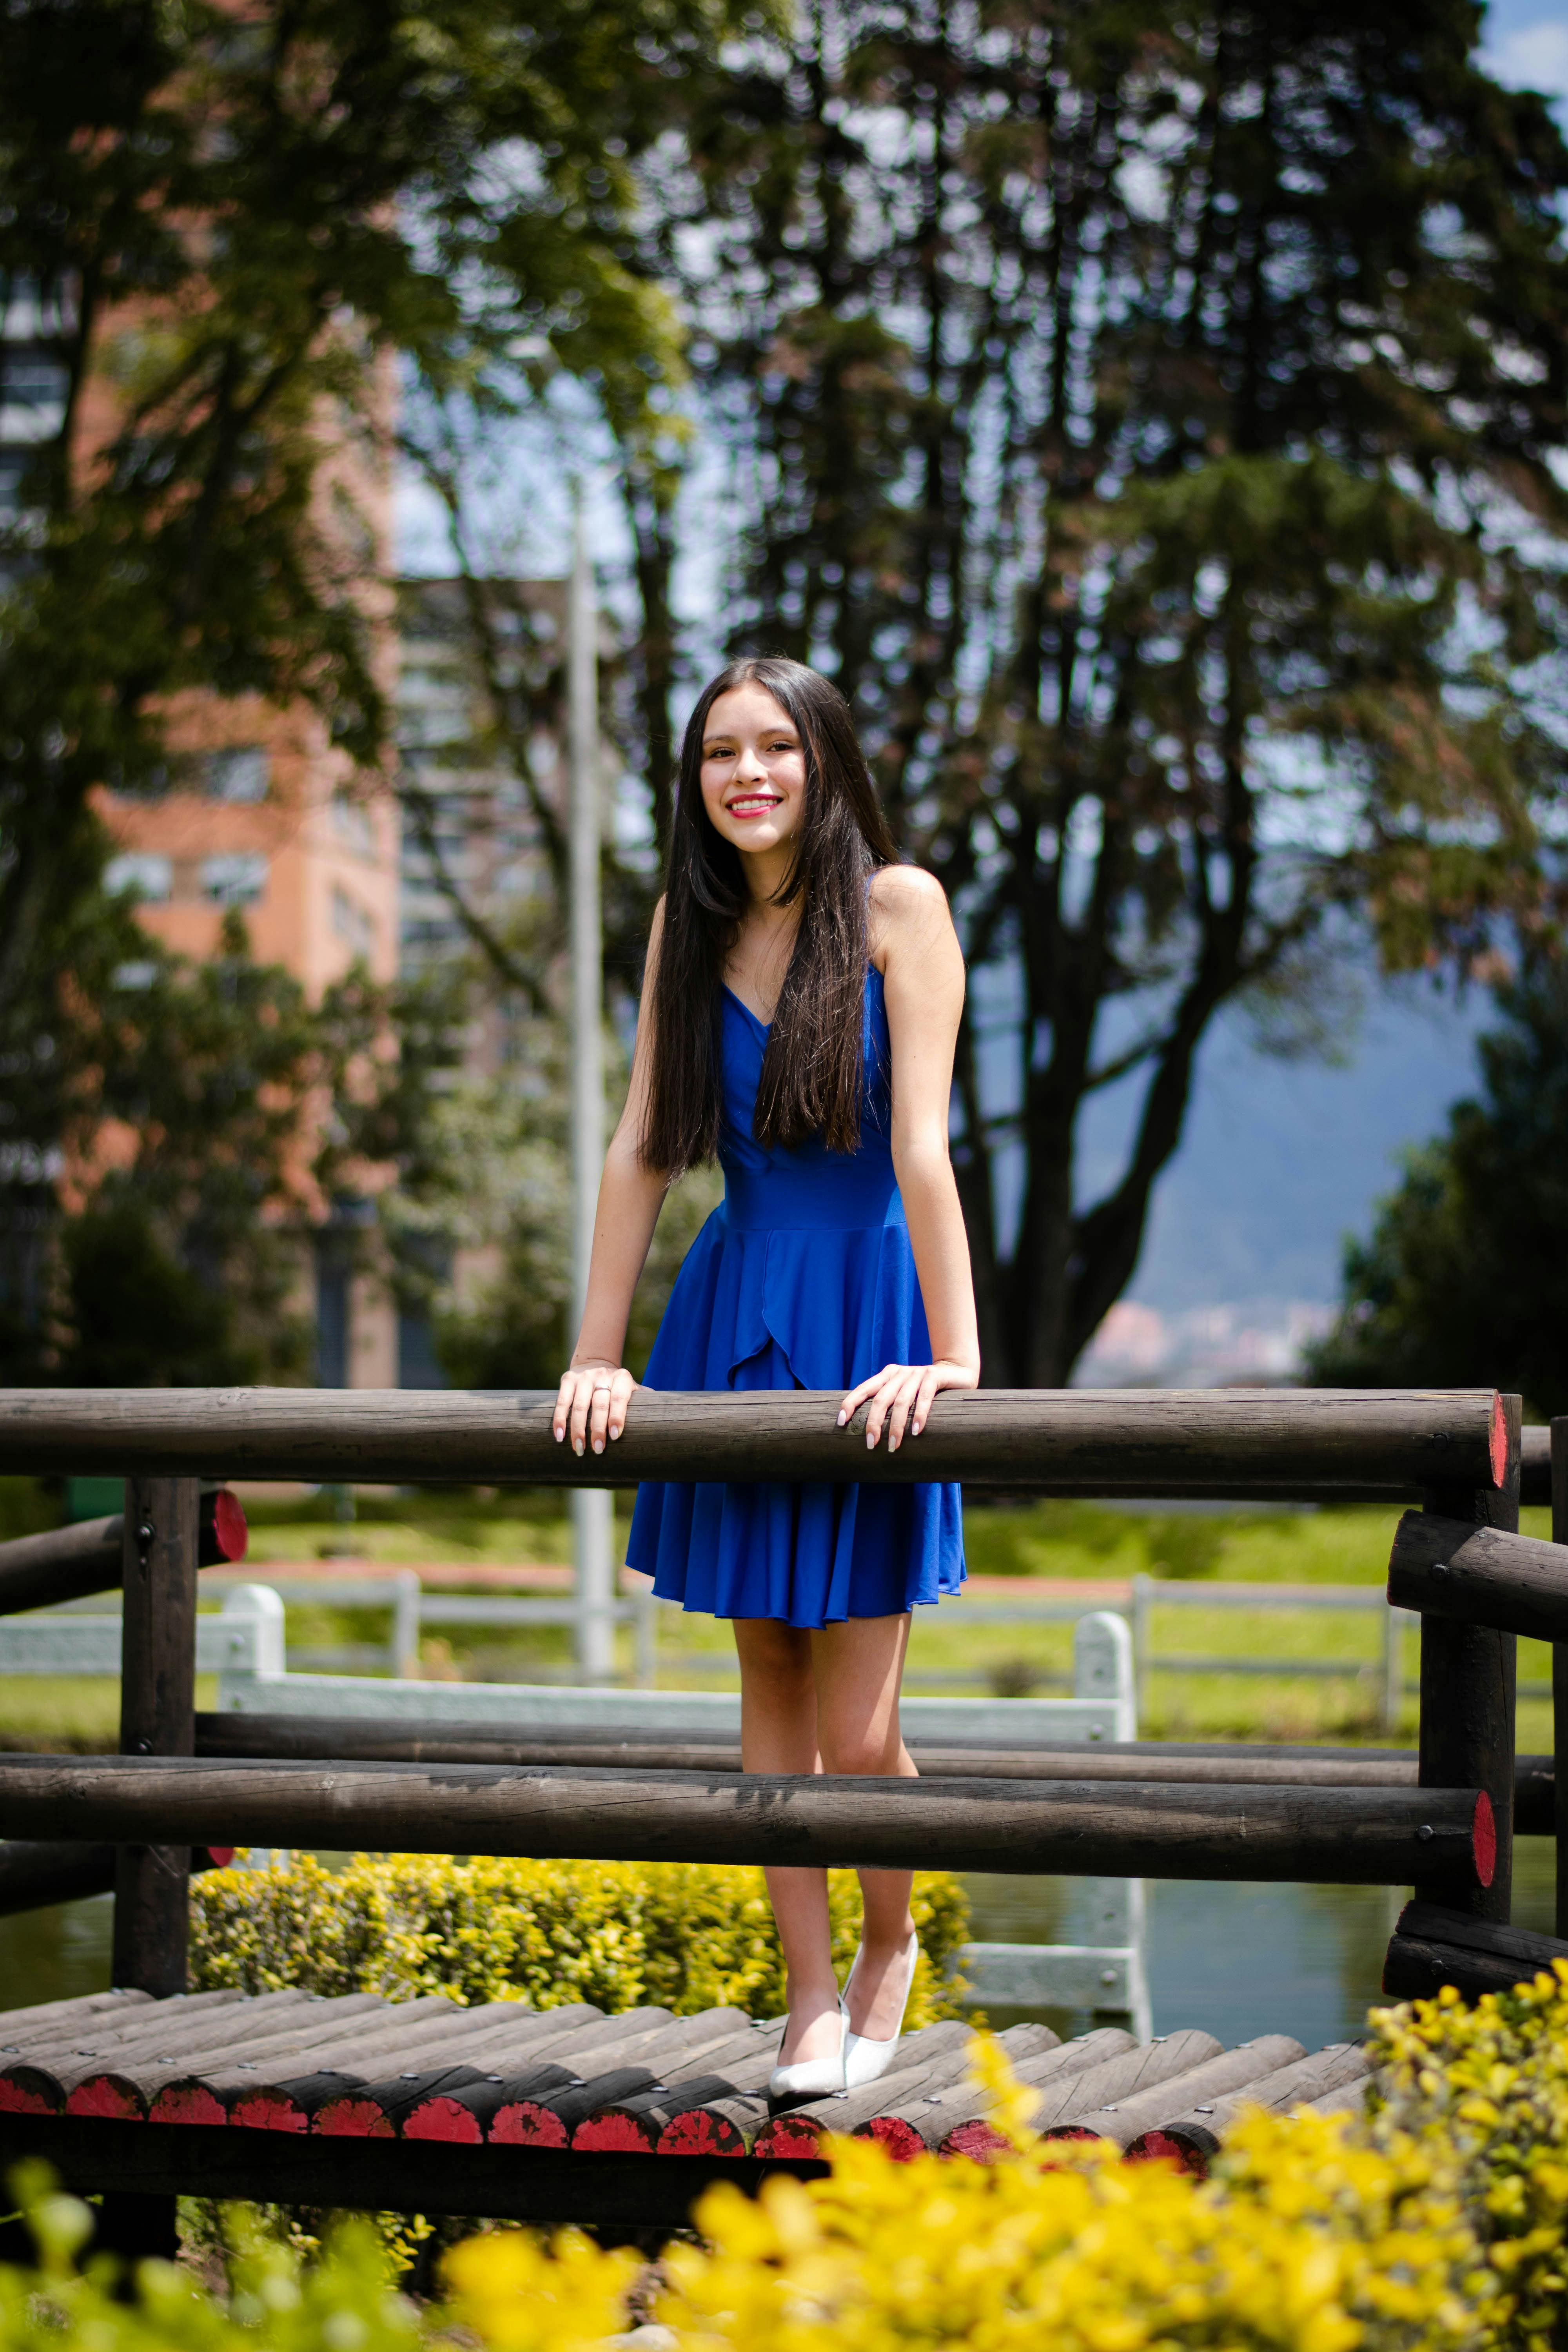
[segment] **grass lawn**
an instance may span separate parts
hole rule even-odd
[[[1018,1602],[1026,1605],[1030,1579],[1124,1580],[1142,1572],[1199,1587],[1205,1580],[1381,1586],[1397,1514],[1390,1509],[1121,1510],[1082,1501],[971,1506],[965,1519],[971,1574],[1016,1580]],[[1268,1659],[1286,1670],[1276,1676],[1152,1674],[1141,1728],[1146,1738],[1376,1740],[1380,1618],[1284,1608],[1248,1612],[1155,1609],[1155,1654]],[[393,1562],[567,1563],[572,1530],[557,1493],[359,1493],[347,1520],[317,1493],[285,1498],[253,1488],[245,1495],[253,1571],[339,1556]],[[979,1694],[1068,1687],[1071,1626],[972,1622],[967,1612],[1005,1605],[1009,1594],[978,1593],[916,1616],[910,1645],[909,1687]],[[112,1747],[118,1696],[112,1683],[0,1680],[0,1745]],[[572,1659],[568,1631],[458,1629],[425,1637],[426,1672],[477,1679],[564,1679]],[[660,1685],[736,1687],[729,1628],[708,1619],[659,1610]],[[289,1605],[291,1646],[378,1639],[384,1615]],[[0,1518],[47,1523],[47,1499],[23,1492],[32,1482],[0,1481]],[[1519,1712],[1521,1749],[1551,1747],[1550,1702],[1525,1698]],[[1550,1680],[1550,1652],[1528,1642],[1519,1650],[1521,1685]],[[1291,1659],[1343,1661],[1342,1675],[1290,1675]],[[1397,1738],[1415,1738],[1415,1700],[1409,1696]],[[1526,1532],[1547,1534],[1547,1513],[1524,1513]],[[631,1496],[617,1496],[617,1532],[624,1543]],[[1405,1674],[1415,1675],[1415,1642],[1405,1638]],[[630,1669],[630,1632],[621,1632],[621,1668]]]

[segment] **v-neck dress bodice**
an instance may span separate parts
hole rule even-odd
[[[890,1048],[881,975],[870,966],[865,985],[860,1141],[854,1154],[836,1153],[816,1139],[795,1150],[767,1150],[755,1140],[752,1120],[769,1028],[727,988],[722,1001],[721,1158],[726,1195],[696,1238],[680,1270],[647,1365],[646,1385],[671,1391],[847,1390],[888,1363],[929,1361],[931,1344],[891,1152]],[[960,1488],[955,1485],[870,1486],[649,1483],[639,1489],[627,1550],[627,1565],[652,1576],[658,1597],[720,1618],[768,1618],[811,1629],[851,1618],[899,1614],[960,1589],[964,1580]]]

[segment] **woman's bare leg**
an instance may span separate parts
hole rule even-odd
[[[743,1769],[750,1772],[809,1774],[821,1770],[817,1749],[817,1700],[811,1646],[817,1636],[773,1620],[735,1620],[734,1631],[742,1680],[742,1753]],[[835,2057],[839,2045],[838,1988],[833,1970],[826,1872],[807,1867],[769,1867],[764,1873],[786,1964],[789,2018],[779,2058],[782,2064]]]
[[[916,1778],[916,1769],[901,1741],[899,1699],[910,1620],[905,1615],[876,1619],[851,1619],[810,1633],[816,1698],[816,1737],[823,1771]],[[913,1925],[909,1907],[911,1873],[900,1870],[862,1870],[863,1922],[861,1957],[855,1974],[849,2017],[849,2031],[879,2040],[889,2039],[897,2031],[904,1980],[896,1964],[907,1949]]]

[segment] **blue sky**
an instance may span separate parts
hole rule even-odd
[[[1568,7],[1542,7],[1538,0],[1497,0],[1488,10],[1484,48],[1489,64],[1500,79],[1513,86],[1534,88],[1568,101]]]

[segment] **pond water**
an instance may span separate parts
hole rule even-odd
[[[1196,2026],[1232,2044],[1271,2032],[1290,2033],[1311,2048],[1360,2034],[1367,2009],[1378,2001],[1383,1955],[1405,1891],[1373,1887],[1163,1881],[1148,1885],[1148,1961],[1155,2032]],[[81,1995],[108,1988],[112,1902],[104,1896],[0,1919],[0,2009]],[[1072,1933],[1072,1882],[985,1875],[969,1879],[975,1937],[986,1940],[1054,1941]],[[1551,1933],[1554,1918],[1552,1842],[1529,1838],[1517,1847],[1513,1918],[1517,1925]],[[1044,2016],[1060,2031],[1079,2032],[1084,2020],[1050,2011],[992,2011],[998,2026],[1026,2014]]]

